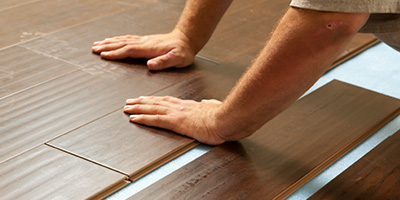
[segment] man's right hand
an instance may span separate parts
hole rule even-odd
[[[114,60],[128,58],[145,58],[149,59],[147,65],[150,70],[160,70],[171,67],[185,67],[189,65],[194,61],[194,57],[197,52],[195,51],[193,46],[190,41],[186,36],[186,35],[178,31],[174,31],[167,34],[162,34],[142,36],[129,35],[110,38],[100,41],[94,42],[92,49],[93,52],[100,54],[102,58]]]

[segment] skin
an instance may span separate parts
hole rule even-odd
[[[127,100],[123,111],[131,114],[130,120],[136,123],[169,129],[177,133],[191,137],[203,143],[214,145],[220,144],[226,141],[235,141],[250,135],[275,116],[284,110],[294,102],[318,80],[330,67],[335,58],[340,54],[351,39],[369,18],[369,14],[362,14],[321,12],[294,8],[289,8],[269,40],[255,61],[223,102],[215,100],[205,100],[198,102],[170,97],[141,97]],[[204,1],[200,6],[198,1],[189,1],[174,31],[163,38],[167,40],[180,38],[183,43],[174,53],[179,55],[178,49],[187,47],[192,54],[187,53],[188,58],[180,58],[181,61],[193,61],[193,57],[208,40],[217,23],[229,5],[231,1],[221,1],[216,8],[219,12],[213,9],[212,14],[207,15],[208,8],[215,8],[215,1]],[[166,52],[153,47],[157,50],[146,51],[142,49],[129,51],[129,55],[122,53],[125,57],[152,57],[149,52]],[[157,60],[157,70],[170,65],[175,57],[163,54],[164,62]],[[93,45],[111,51],[104,46],[113,44],[106,40]],[[202,19],[194,18],[198,12],[210,18]],[[123,52],[128,47],[122,45],[113,51]],[[123,40],[116,37],[113,41]],[[148,63],[149,69],[154,68]],[[214,2],[208,5],[204,2]],[[152,60],[160,58],[155,56]],[[156,36],[162,41],[169,43]],[[200,26],[202,31],[198,32]],[[105,51],[94,51],[98,53]],[[209,28],[203,31],[204,27]],[[184,34],[175,33],[180,32]]]

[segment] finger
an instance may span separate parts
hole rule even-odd
[[[135,105],[126,105],[124,108],[124,112],[132,114],[167,114],[169,109],[168,107],[157,105],[144,105],[139,104]]]
[[[131,115],[130,117],[130,121],[141,124],[150,126],[162,128],[166,129],[173,130],[177,127],[178,127],[178,124],[176,120],[174,120],[174,118],[167,115]]]
[[[132,57],[131,53],[132,51],[131,47],[126,45],[121,48],[115,50],[109,51],[104,51],[100,54],[102,58],[109,59],[121,59],[125,58]]]
[[[182,62],[182,57],[178,55],[174,50],[170,51],[166,54],[156,57],[152,59],[147,62],[148,68],[151,70],[160,70],[171,67],[180,67],[180,66]]]
[[[124,41],[124,40],[112,38],[107,38],[101,41],[97,41],[93,43],[93,46],[105,45],[106,44],[118,43],[122,41]]]
[[[126,43],[120,42],[118,43],[114,43],[101,45],[97,46],[93,46],[92,49],[93,52],[98,53],[105,51],[110,51],[118,49],[123,47],[127,44]]]

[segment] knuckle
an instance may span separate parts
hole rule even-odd
[[[162,99],[160,100],[167,101],[171,100],[170,96],[164,96],[160,98]]]

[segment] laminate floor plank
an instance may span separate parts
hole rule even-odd
[[[283,199],[332,163],[337,159],[394,117],[400,112],[400,100],[337,81],[333,81],[298,101],[282,113],[269,122],[253,135],[238,142],[226,143],[218,146],[199,158],[135,195],[130,199],[275,199]]]
[[[197,144],[193,139],[187,138],[168,131],[136,125],[129,122],[127,115],[120,109],[109,115],[95,121],[58,138],[49,142],[48,144],[55,147],[92,161],[104,166],[110,167],[127,175],[133,181],[167,161],[177,156]],[[168,95],[186,99],[191,99],[200,100],[203,98],[215,98],[222,99],[233,86],[242,73],[242,68],[233,66],[223,68],[218,65],[208,65],[204,64],[198,66],[199,73],[192,76],[172,86],[158,92],[152,95],[161,96]]]
[[[160,2],[150,3],[145,6],[139,6],[129,10],[96,20],[48,35],[22,44],[20,45],[26,48],[36,51],[59,58],[83,67],[99,64],[103,62],[99,55],[91,54],[91,48],[94,42],[110,37],[124,35],[140,35],[167,32],[171,31],[179,17],[182,7],[161,1]]]
[[[117,1],[97,0],[59,0],[55,1],[51,0],[42,0],[40,1],[35,1],[0,11],[0,25],[2,28],[0,31],[0,48],[15,44],[27,40],[40,37],[49,33],[83,23],[119,12],[126,10],[135,6],[135,5]],[[139,5],[144,5],[147,3],[143,1],[136,1],[139,2],[143,2]]]
[[[0,99],[4,98],[4,97],[37,85],[50,80],[79,69],[78,67],[58,60],[41,55],[21,47],[15,46],[0,51],[0,57],[2,58],[0,61]]]
[[[8,159],[24,151],[47,141],[53,138],[99,118],[118,109],[123,107],[127,98],[148,95],[186,79],[188,77],[198,73],[197,66],[208,65],[215,65],[215,64],[198,58],[192,66],[184,69],[172,69],[154,73],[149,72],[144,62],[136,61],[120,63],[114,62],[110,63],[105,61],[98,65],[87,67],[16,94],[0,100],[0,162]]]
[[[334,179],[313,195],[310,199],[371,199],[398,199],[400,196],[400,146],[400,131],[389,137],[384,141]]]
[[[126,176],[84,160],[70,155],[64,152],[52,148],[45,145],[41,145],[14,158],[4,163],[0,163],[0,193],[1,199],[85,199],[102,197],[105,193],[109,194],[129,183]]]

